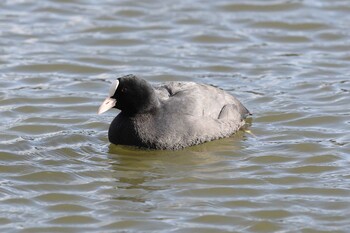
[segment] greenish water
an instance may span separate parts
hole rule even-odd
[[[350,8],[347,0],[327,1],[316,0],[294,1],[281,0],[273,1],[158,1],[77,1],[73,0],[17,1],[0,1],[0,228],[1,232],[241,232],[350,232],[350,226],[350,23]],[[177,151],[144,151],[133,148],[110,145],[107,138],[107,129],[117,110],[98,117],[97,108],[106,95],[112,78],[131,73],[138,75],[152,82],[174,81],[195,81],[216,85],[236,95],[254,114],[249,127],[252,134],[241,131],[229,138]]]

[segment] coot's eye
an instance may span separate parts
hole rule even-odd
[[[129,90],[125,87],[123,88],[122,88],[121,92],[124,93],[128,91]]]

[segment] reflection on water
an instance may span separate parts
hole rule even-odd
[[[2,232],[112,232],[118,231],[135,232],[347,232],[350,226],[347,214],[350,210],[349,165],[350,143],[349,96],[350,38],[349,33],[350,9],[346,0],[326,1],[196,1],[163,2],[158,0],[133,2],[127,1],[51,1],[1,1],[0,6],[0,101],[0,228]],[[205,82],[222,88],[236,95],[254,113],[250,128],[251,133],[241,131],[232,137],[177,151],[156,151],[111,145],[107,141],[107,129],[117,111],[99,117],[95,112],[108,91],[110,80],[129,73],[139,75],[152,82],[159,82],[171,80]]]

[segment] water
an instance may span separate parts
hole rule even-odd
[[[316,0],[294,1],[281,0],[271,1],[162,1],[158,0],[140,1],[14,0],[0,2],[0,157],[0,228],[2,232],[242,232],[350,232],[350,144],[350,94],[350,8],[347,0],[327,1]],[[254,114],[249,128],[252,134],[241,131],[232,137],[179,151],[145,151],[132,148],[109,145],[106,131],[117,111],[111,111],[101,116],[96,115],[97,108],[108,92],[109,85],[112,80],[106,73],[118,76],[133,73],[153,82],[174,80],[204,82],[218,86],[236,95]]]

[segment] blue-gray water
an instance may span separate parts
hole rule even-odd
[[[350,6],[347,0],[326,1],[318,0],[231,1],[227,0],[209,1],[170,1],[150,0],[146,1],[4,0],[0,4],[0,232],[172,232],[176,233],[189,232],[350,232]],[[234,94],[254,113],[249,133],[241,131],[229,138],[178,151],[146,151],[110,145],[107,138],[107,129],[117,110],[98,117],[96,110],[108,92],[111,76],[105,73],[117,76],[133,73],[153,82],[170,81],[195,81],[216,85]]]

